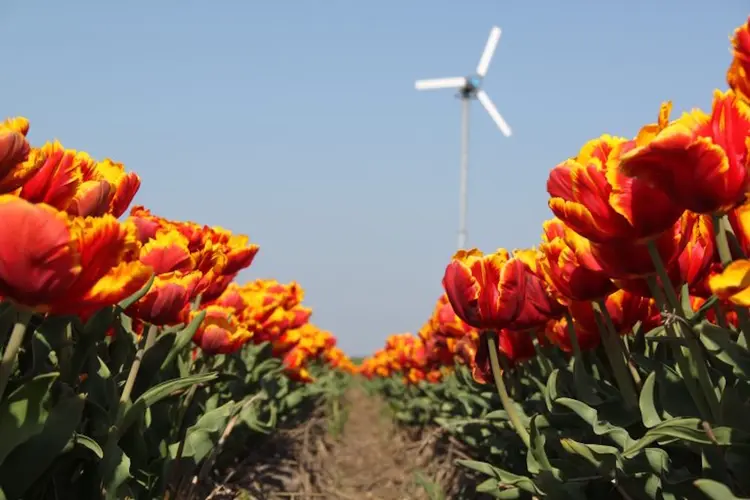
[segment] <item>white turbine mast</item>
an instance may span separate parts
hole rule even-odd
[[[444,78],[421,80],[416,81],[415,88],[419,90],[458,89],[458,96],[462,102],[462,117],[460,187],[459,218],[458,249],[465,248],[467,239],[467,204],[469,126],[469,119],[470,101],[476,99],[480,102],[505,137],[511,137],[511,128],[501,115],[485,91],[480,88],[498,44],[501,34],[501,29],[496,26],[491,29],[490,34],[473,76]]]

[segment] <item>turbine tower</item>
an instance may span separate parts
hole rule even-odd
[[[469,147],[469,121],[470,101],[475,99],[479,101],[503,134],[507,137],[511,137],[511,130],[485,91],[480,88],[501,36],[501,29],[495,26],[491,29],[490,34],[474,75],[466,77],[457,77],[421,80],[416,81],[415,86],[416,90],[431,90],[451,88],[458,89],[457,97],[461,99],[462,108],[461,125],[461,153],[460,176],[458,249],[465,248],[467,239],[467,204]]]

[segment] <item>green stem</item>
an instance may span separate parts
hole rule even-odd
[[[192,309],[193,311],[197,311],[200,307],[202,300],[202,294],[199,294],[195,299],[192,305]]]
[[[650,240],[647,245],[648,251],[662,285],[661,290],[662,288],[668,307],[678,313],[682,311],[679,299],[675,291],[667,270],[659,253],[654,241]]]
[[[599,299],[593,303],[595,315],[600,331],[603,346],[611,367],[616,382],[624,401],[629,409],[638,408],[639,400],[635,388],[633,380],[630,375],[623,350],[616,331],[614,324],[603,299]]]
[[[728,239],[726,235],[725,225],[726,219],[724,215],[716,215],[712,216],[713,222],[714,235],[720,260],[723,266],[725,267],[734,260],[731,252]]]
[[[31,318],[31,312],[25,309],[22,309],[17,311],[17,319],[14,325],[7,345],[3,353],[2,359],[0,362],[0,400],[1,402],[7,386],[19,351],[22,346],[28,323]]]
[[[624,354],[627,366],[634,381],[637,393],[640,393],[642,386],[642,380],[637,368],[632,359],[630,348],[626,342],[626,338],[618,335],[618,342],[622,351]]]
[[[731,251],[727,234],[731,227],[725,215],[713,215],[713,224],[717,248],[718,253],[723,267],[727,267],[734,260]],[[747,342],[747,336],[750,335],[750,319],[747,308],[739,306],[734,306],[738,317],[738,321],[740,328],[740,334],[737,343],[746,348]]]
[[[157,325],[150,325],[146,336],[145,345],[137,351],[121,395],[120,402],[121,405],[129,401],[145,351],[149,349],[155,342],[158,329]]]
[[[78,374],[72,371],[71,364],[73,353],[73,327],[72,323],[68,323],[65,328],[62,337],[62,342],[59,354],[59,364],[61,375],[61,379],[65,382],[71,385],[76,382],[75,378]]]
[[[672,349],[675,360],[682,375],[686,386],[692,398],[704,420],[708,419],[710,413],[705,400],[697,384],[696,380],[691,374],[690,364],[684,348],[677,342],[681,340],[675,331],[673,323],[664,323],[666,334],[673,340],[668,343]],[[657,283],[655,277],[652,276],[647,278],[647,282],[659,310],[664,310],[666,306],[664,296],[661,289]]]
[[[542,376],[546,378],[551,374],[552,370],[547,364],[543,351],[540,344],[534,339],[533,344],[536,354],[534,359],[539,369]]]
[[[190,387],[180,407],[177,422],[177,434],[178,446],[174,459],[168,462],[163,488],[167,488],[172,484],[176,484],[180,468],[179,463],[184,452],[186,437],[187,425],[186,417],[198,388],[197,384]],[[207,373],[209,366],[208,359],[207,358],[196,373],[201,374]]]
[[[575,361],[579,366],[584,367],[583,358],[580,346],[574,324],[573,319],[569,311],[566,310],[565,315],[567,326],[567,331],[571,344]]]
[[[680,368],[683,373],[683,377],[692,377],[697,379],[714,422],[718,422],[720,417],[719,401],[708,371],[708,366],[700,344],[692,328],[688,323],[663,261],[653,240],[648,243],[649,253],[658,275],[662,283],[662,289],[666,296],[669,311],[677,317],[676,322],[666,321],[667,332],[670,333],[670,327],[676,333],[677,338],[683,339],[687,347],[677,346],[687,359],[689,368],[687,372],[682,370],[687,367],[680,364]]]
[[[497,342],[497,333],[493,331],[484,332],[489,352],[491,369],[496,387],[504,410],[507,414],[512,426],[526,447],[530,449],[530,437],[513,402],[509,396],[504,382],[499,362]]]

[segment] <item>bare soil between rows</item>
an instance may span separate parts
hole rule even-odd
[[[347,416],[343,428],[337,436],[329,432],[330,416],[322,409],[302,427],[276,433],[263,443],[257,443],[249,448],[245,457],[221,471],[215,471],[210,484],[194,485],[190,499],[292,500],[363,500],[430,500],[429,495],[419,480],[419,476],[439,486],[447,498],[458,498],[453,495],[462,480],[461,469],[454,464],[456,458],[468,458],[461,452],[459,444],[441,433],[438,429],[405,431],[393,423],[384,402],[376,396],[369,396],[359,384],[353,383],[345,395],[342,410]]]

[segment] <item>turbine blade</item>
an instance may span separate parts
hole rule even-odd
[[[460,88],[467,84],[466,78],[462,77],[453,77],[449,78],[445,78],[422,80],[415,81],[415,88],[418,90],[428,90],[450,88]]]
[[[479,90],[477,93],[477,97],[480,102],[501,131],[506,137],[510,137],[512,133],[510,127],[500,114],[495,106],[487,94],[484,90]]]
[[[500,38],[501,34],[501,29],[496,26],[491,29],[489,37],[477,67],[476,72],[480,77],[484,77],[486,74]]]

